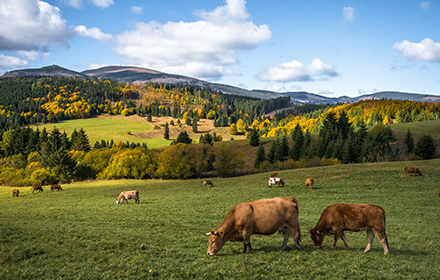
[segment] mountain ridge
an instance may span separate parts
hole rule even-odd
[[[225,84],[213,83],[198,79],[186,76],[174,74],[170,74],[150,69],[133,66],[106,66],[94,69],[78,72],[56,65],[51,65],[40,68],[34,68],[14,70],[4,74],[0,78],[38,76],[61,77],[72,77],[86,79],[94,78],[109,79],[124,83],[143,84],[148,82],[170,84],[181,84],[201,87],[210,90],[222,92],[226,94],[237,95],[262,99],[276,98],[286,96],[291,98],[292,103],[301,104],[327,104],[350,103],[370,99],[396,99],[426,102],[440,102],[440,95],[401,92],[397,91],[383,91],[362,95],[355,97],[342,96],[338,97],[328,97],[313,93],[303,91],[289,92],[276,92],[265,90],[249,90]]]

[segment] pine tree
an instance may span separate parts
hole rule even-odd
[[[181,131],[183,132],[180,132],[177,138],[172,143],[172,145],[179,143],[190,144],[192,143],[192,141],[189,137],[186,131]]]
[[[278,149],[278,141],[274,140],[276,141],[273,141],[270,149],[267,155],[267,159],[270,163],[274,163],[276,162],[275,157],[275,155]]]
[[[284,159],[286,157],[288,157],[289,153],[288,138],[284,135],[281,141],[279,148],[281,157]]]
[[[62,149],[62,144],[61,133],[60,133],[58,128],[54,128],[49,135],[48,140],[49,146],[48,146],[50,154],[51,153],[52,153],[59,150],[61,147]]]
[[[260,164],[266,160],[265,150],[263,146],[261,145],[260,145],[257,151],[256,160],[255,158],[254,166],[256,169],[259,168]]]
[[[165,125],[164,132],[164,139],[169,140],[169,126],[168,121]]]
[[[303,152],[304,140],[304,136],[302,132],[301,128],[299,124],[297,124],[292,135],[292,139],[294,142],[292,147],[290,151],[290,156],[291,156],[293,160],[297,161],[301,158],[302,150]]]
[[[90,146],[88,137],[82,127],[75,137],[73,137],[73,132],[72,135],[72,150],[89,152],[91,148]]]
[[[196,133],[198,132],[197,125],[197,121],[195,117],[192,124],[192,130],[195,134]]]
[[[420,138],[416,145],[414,149],[414,153],[418,156],[425,160],[426,159],[431,159],[435,157],[436,155],[436,146],[434,141],[431,135],[425,135]]]
[[[252,134],[251,132],[250,144],[251,146],[255,146],[254,147],[259,145],[260,144],[260,140],[259,133],[257,129],[253,129]]]
[[[411,134],[410,130],[408,129],[407,133],[404,139],[404,145],[405,143],[407,150],[406,148],[406,153],[408,154],[413,152],[414,150],[414,141]]]
[[[50,154],[47,159],[47,166],[51,169],[52,173],[56,176],[58,180],[67,182],[71,181],[74,177],[75,172],[76,162],[67,152],[67,151],[62,148]]]

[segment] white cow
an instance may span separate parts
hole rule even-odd
[[[131,199],[135,199],[135,203],[139,203],[139,194],[137,190],[132,190],[134,191],[129,191],[121,192],[116,201],[116,204],[118,204],[123,201],[126,200],[128,204],[128,200]]]
[[[269,183],[269,187],[271,187],[272,184],[282,185],[280,186],[284,187],[284,182],[281,178],[277,177],[273,178],[275,177],[270,177],[268,183]]]

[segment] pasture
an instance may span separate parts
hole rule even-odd
[[[440,159],[426,161],[369,163],[278,171],[279,176],[286,182],[285,187],[268,187],[269,172],[233,178],[211,178],[215,187],[203,187],[203,179],[178,181],[174,180],[133,180],[101,181],[63,185],[63,191],[51,192],[49,186],[44,186],[44,192],[31,194],[30,187],[20,188],[20,197],[12,197],[12,188],[0,187],[0,279],[260,279],[438,279],[440,272],[440,222],[440,196]],[[286,251],[279,251],[283,238],[280,234],[265,236],[252,235],[251,240],[253,251],[242,255],[243,244],[228,242],[215,256],[207,257],[208,238],[200,233],[217,228],[231,207],[240,202],[278,196],[294,196],[299,202],[299,222],[302,233],[302,252],[295,249],[293,239],[289,239]],[[386,227],[391,253],[384,256],[382,247],[375,237],[370,253],[363,252],[367,242],[366,232],[345,232],[350,250],[345,249],[340,239],[337,250],[332,250],[333,236],[326,237],[321,248],[315,248],[306,230],[314,227],[324,209],[333,203],[370,203],[382,206],[386,212]],[[115,201],[120,191],[139,190],[141,204],[135,204],[133,200],[116,205]],[[404,166],[415,166],[422,170],[423,176],[404,176]],[[315,184],[312,190],[303,188],[307,177],[313,177]]]

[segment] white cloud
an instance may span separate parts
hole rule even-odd
[[[343,15],[346,21],[351,22],[352,22],[356,19],[355,18],[354,14],[356,10],[352,7],[343,7]]]
[[[73,35],[70,29],[66,26],[66,22],[61,17],[59,8],[52,6],[45,2],[36,0],[2,0],[0,3],[0,50],[22,50],[26,51],[46,49],[52,46],[68,46],[67,40]]]
[[[289,82],[308,81],[322,80],[326,80],[332,77],[336,77],[339,75],[333,67],[324,63],[320,59],[316,58],[309,66],[306,66],[302,63],[296,60],[289,62],[284,63],[280,65],[270,68],[265,69],[259,72],[258,78],[263,81]]]
[[[257,26],[250,20],[245,8],[245,1],[239,0],[228,0],[226,6],[221,6],[209,12],[203,10],[196,13],[202,20],[192,22],[169,22],[162,24],[155,22],[138,22],[134,30],[127,31],[117,36],[116,52],[124,56],[132,63],[162,71],[190,75],[201,78],[217,79],[224,75],[240,73],[233,69],[228,69],[229,66],[237,62],[236,52],[254,49],[263,42],[271,39],[271,31],[267,25]]]
[[[96,69],[108,66],[108,64],[104,64],[90,63],[89,65],[89,69]]]
[[[0,54],[0,71],[3,72],[10,69],[18,68],[22,68],[27,66],[28,64],[28,62],[24,60],[18,59],[20,58],[10,56],[6,56],[2,54]]]
[[[99,28],[95,27],[88,29],[84,26],[82,25],[78,25],[80,26],[77,26],[73,29],[75,30],[77,35],[85,37],[89,37],[98,41],[103,42],[107,42],[111,40],[112,39],[112,35],[103,33]]]
[[[134,13],[141,14],[143,10],[143,7],[141,6],[132,6],[131,8],[131,12]]]
[[[38,58],[39,54],[39,52],[35,50],[31,50],[33,51],[18,51],[18,55],[29,60],[36,60]]]
[[[274,84],[272,85],[271,85],[265,88],[265,90],[276,92],[286,92],[286,89],[284,85],[278,84]]]
[[[440,62],[440,43],[436,42],[429,38],[427,38],[418,43],[413,43],[406,40],[400,43],[395,43],[393,48],[401,52],[401,54],[409,59],[414,61],[416,60],[421,61]]]
[[[423,1],[425,2],[421,2],[419,5],[419,8],[423,10],[428,10],[430,7],[430,2],[428,1]]]
[[[98,7],[102,8],[106,8],[115,3],[114,2],[113,0],[89,0],[86,2],[88,2]],[[63,2],[67,5],[78,9],[82,7],[83,5],[83,0],[63,0]]]

